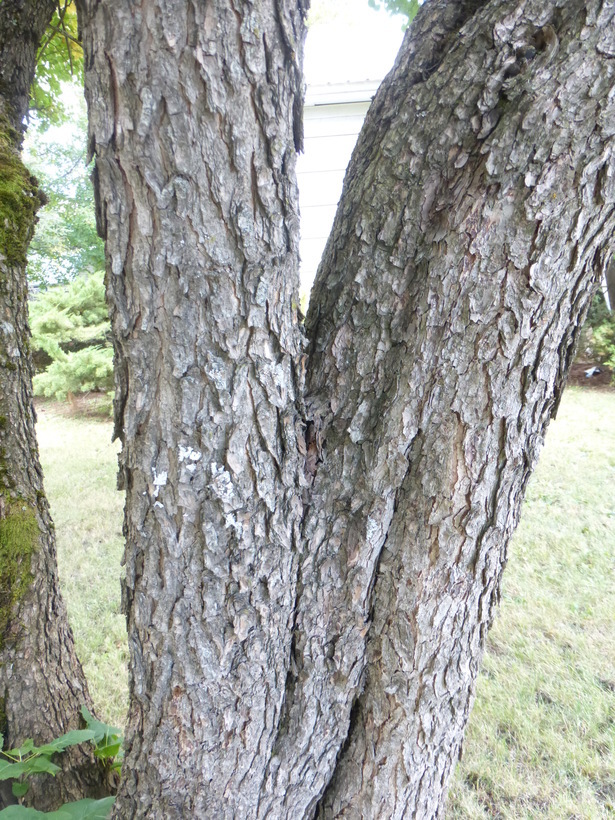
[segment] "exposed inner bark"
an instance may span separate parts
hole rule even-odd
[[[306,322],[310,345],[305,363],[296,315],[297,222],[294,172],[304,8],[291,0],[178,5],[160,0],[142,8],[124,0],[110,8],[91,0],[83,11],[92,152],[96,155],[101,229],[107,240],[108,279],[117,357],[116,425],[123,442],[122,470],[127,490],[127,610],[131,653],[131,710],[124,782],[116,817],[369,818],[441,816],[450,772],[459,751],[483,647],[523,492],[563,386],[577,333],[599,273],[608,266],[614,221],[615,9],[596,0],[432,0],[422,7],[370,111],[352,160]]]
[[[83,673],[75,653],[73,637],[58,587],[54,531],[44,490],[35,433],[27,306],[26,253],[42,198],[36,182],[20,160],[23,119],[26,113],[30,86],[34,74],[36,49],[56,5],[48,0],[31,0],[27,3],[5,2],[0,5],[0,460],[0,728],[8,748],[18,746],[29,737],[42,744],[79,725],[79,708],[91,703]],[[107,791],[106,778],[86,748],[67,751],[60,762],[64,770],[55,778],[34,778],[26,801],[42,810],[56,809],[59,804],[89,796],[103,796]],[[5,783],[0,802],[10,800],[10,783]]]

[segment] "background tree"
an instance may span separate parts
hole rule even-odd
[[[67,84],[73,84],[73,90],[77,92],[81,90],[83,75],[83,50],[78,39],[77,10],[74,0],[57,0],[50,20],[44,32],[42,40],[37,43],[36,69],[29,91],[28,119],[34,118],[42,129],[53,125],[60,126],[70,121],[73,113],[71,109],[74,98],[65,94]]]
[[[127,0],[110,7],[88,0],[82,4],[90,130],[99,181],[99,223],[106,237],[108,284],[118,366],[116,414],[127,494],[126,606],[131,650],[131,701],[125,774],[116,810],[117,817],[433,817],[441,815],[449,775],[460,749],[484,642],[524,490],[561,391],[592,291],[609,262],[615,198],[612,167],[615,10],[597,0],[430,0],[417,14],[392,71],[375,98],[351,163],[307,317],[308,355],[302,358],[302,332],[292,306],[297,293],[294,149],[300,142],[300,64],[304,7],[296,2],[215,4],[181,9],[165,0],[137,8]]]
[[[58,588],[54,534],[43,489],[35,435],[27,311],[26,254],[42,199],[37,182],[21,161],[20,153],[30,88],[34,74],[37,49],[56,5],[48,0],[6,0],[0,4],[0,313],[0,510],[0,728],[11,748],[30,738],[43,742],[77,726],[79,706],[90,703],[86,682],[74,651],[73,639]],[[29,796],[41,808],[53,808],[62,802],[105,790],[91,755],[80,750],[66,755],[65,770],[50,783],[33,784]]]
[[[370,7],[378,10],[384,7],[390,14],[404,16],[407,21],[406,26],[412,21],[418,12],[419,6],[419,0],[368,0]]]
[[[594,297],[583,332],[580,343],[579,358],[594,365],[605,365],[615,373],[615,312],[607,307],[602,291],[599,289]]]
[[[50,397],[63,401],[68,395],[93,392],[107,394],[113,390],[113,356],[107,307],[105,300],[104,273],[100,271],[88,276],[82,275],[68,285],[52,287],[41,293],[31,302],[30,313],[33,359],[40,371],[34,378],[34,395]],[[97,404],[99,410],[110,409],[110,401]]]
[[[84,101],[75,96],[70,119],[59,125],[51,125],[40,117],[32,118],[25,149],[25,162],[36,176],[48,202],[40,211],[36,231],[28,251],[28,279],[35,292],[57,283],[66,284],[81,274],[91,274],[104,268],[104,249],[96,230],[93,192],[88,168],[85,162],[87,126]],[[77,89],[69,88],[70,98],[74,94],[82,95],[82,86]]]

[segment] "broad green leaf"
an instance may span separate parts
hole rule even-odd
[[[45,818],[49,816],[43,812],[38,811],[34,809],[16,805],[14,806],[10,806],[1,811],[0,812],[0,820],[39,820],[39,818]],[[66,818],[58,818],[55,820],[68,820],[69,816],[64,817]]]
[[[56,820],[64,820],[70,818],[70,820],[106,820],[110,813],[114,803],[115,797],[109,797],[98,800],[86,799],[64,805],[56,812],[47,813],[44,817]]]
[[[104,745],[108,745],[109,741],[121,743],[122,731],[117,728],[101,722],[93,718],[85,706],[81,706],[81,713],[86,723],[88,729],[95,732],[94,742],[99,743],[104,740]]]
[[[46,813],[22,806],[10,806],[0,812],[0,820],[107,820],[111,811],[115,798],[109,797],[100,800],[86,799],[66,804],[56,811]]]
[[[18,782],[16,781],[12,783],[12,792],[15,797],[19,798],[24,796],[28,792],[29,788],[29,784],[26,782]]]
[[[66,112],[62,103],[62,84],[76,78],[81,79],[83,68],[83,50],[77,41],[78,37],[76,8],[73,0],[58,5],[38,52],[36,76],[31,89],[31,106],[46,122],[62,122],[66,117]]]
[[[55,776],[58,771],[60,771],[60,767],[55,764],[46,756],[32,757],[26,761],[22,762],[23,772],[26,776],[36,773],[47,773]]]
[[[7,751],[6,753],[14,757],[23,757],[31,753],[35,748],[34,743],[32,739],[27,739],[21,747]]]
[[[115,758],[118,754],[121,748],[121,740],[116,742],[112,742],[102,745],[97,745],[95,751],[95,756],[101,759]]]
[[[0,763],[0,781],[20,777],[25,771],[25,763],[13,763],[9,761],[2,760]]]
[[[67,748],[94,739],[96,733],[90,729],[74,730],[67,733],[45,745],[38,748],[38,752],[42,754],[51,754],[62,751]]]

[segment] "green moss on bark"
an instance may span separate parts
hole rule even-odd
[[[5,119],[0,117],[0,253],[8,265],[25,264],[28,245],[32,235],[38,209],[42,202],[41,196],[36,180],[22,162],[17,147],[18,143],[15,132]]]
[[[0,648],[17,636],[9,634],[10,626],[15,606],[27,592],[32,582],[32,557],[37,547],[39,535],[39,527],[35,509],[25,501],[10,501],[0,496]]]

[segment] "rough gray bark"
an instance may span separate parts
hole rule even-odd
[[[520,503],[549,419],[554,413],[593,288],[611,259],[610,241],[615,227],[615,177],[614,170],[615,9],[611,3],[526,1],[484,4],[437,53],[437,63],[421,59],[431,34],[452,4],[432,2],[416,20],[394,69],[377,96],[351,164],[333,232],[318,277],[306,326],[313,342],[307,384],[310,406],[325,442],[326,459],[317,476],[316,493],[336,505],[312,523],[322,556],[335,538],[344,598],[334,609],[345,648],[355,639],[357,651],[333,654],[333,680],[356,662],[365,665],[365,687],[356,701],[344,749],[319,809],[319,817],[401,818],[441,816],[449,776],[460,749],[485,637],[497,601],[508,541],[518,521]],[[358,636],[362,618],[373,619],[364,660]],[[353,519],[338,533],[339,515],[350,508]]]
[[[128,750],[116,817],[251,817],[278,728],[288,669],[297,572],[297,528],[302,506],[296,489],[299,460],[294,407],[298,396],[294,363],[303,344],[297,326],[298,277],[295,151],[301,140],[301,62],[304,11],[297,2],[179,4],[162,0],[139,7],[127,0],[110,4],[87,2],[82,9],[91,146],[96,155],[100,227],[106,238],[108,288],[116,353],[116,429],[124,444],[121,467],[127,493],[125,528],[127,537],[125,602],[131,652]]]
[[[37,46],[56,5],[48,0],[30,0],[26,2],[5,2],[0,5],[0,509],[0,727],[8,748],[19,746],[28,737],[42,744],[79,725],[79,707],[91,703],[82,669],[76,657],[73,638],[58,587],[54,530],[44,492],[35,433],[27,306],[26,253],[42,198],[35,180],[21,162],[22,123],[27,109],[29,89],[34,73]],[[45,776],[33,783],[26,801],[42,810],[56,809],[59,804],[87,796],[102,796],[106,793],[105,779],[88,750],[76,749],[64,754],[62,772],[54,779]]]
[[[608,242],[615,226],[612,153],[615,142],[615,8],[598,0],[430,0],[418,13],[393,70],[375,99],[355,152],[305,324],[310,343],[303,391],[301,337],[295,318],[297,220],[293,176],[303,9],[293,2],[188,4],[182,11],[162,0],[141,9],[126,0],[110,10],[96,2],[85,3],[86,80],[118,364],[117,426],[124,443],[122,467],[127,489],[127,607],[132,671],[129,750],[117,817],[366,818],[442,816],[449,774],[459,751],[484,642],[524,489],[561,392],[579,327],[599,274],[611,263]]]

